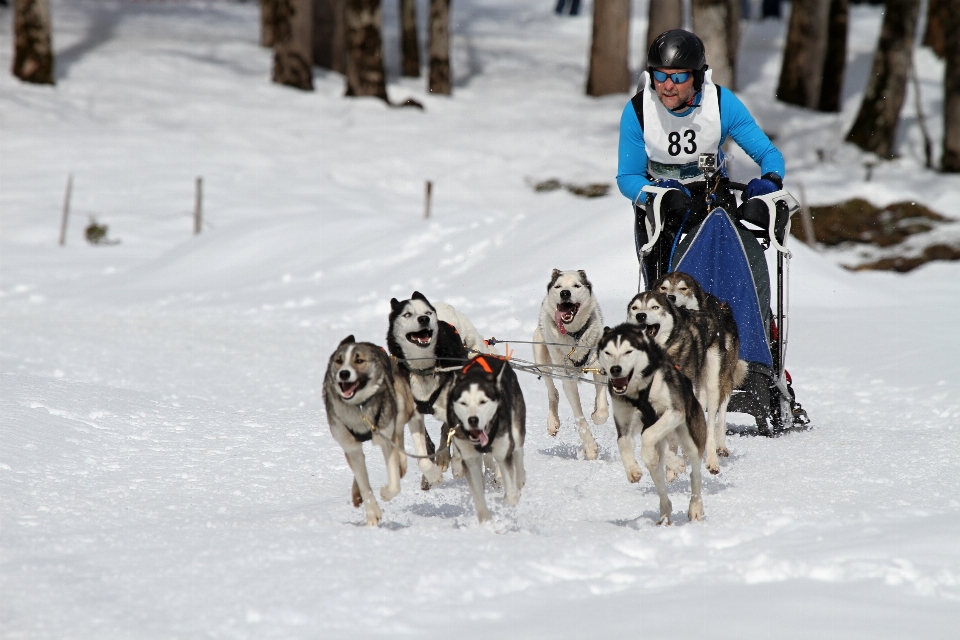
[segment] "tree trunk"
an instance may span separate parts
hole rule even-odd
[[[275,16],[273,32],[274,42],[273,82],[309,91],[313,91],[312,76],[312,56],[313,0],[278,0],[275,6]]]
[[[594,0],[592,39],[586,94],[594,97],[616,93],[628,93],[631,88],[631,79],[628,62],[629,40],[630,0]]]
[[[780,68],[780,82],[777,86],[777,100],[809,109],[816,109],[820,101],[820,89],[823,76],[823,61],[827,54],[827,18],[830,8],[830,0],[793,0],[790,12],[790,25],[787,29],[787,42],[783,49],[783,64]]]
[[[743,4],[742,0],[728,0],[727,29],[727,51],[729,64],[731,72],[731,80],[727,86],[734,91],[737,87],[737,60],[741,36],[740,26],[743,13]]]
[[[648,31],[644,55],[646,55],[656,37],[667,31],[682,28],[683,8],[683,0],[650,0],[649,5]]]
[[[54,59],[51,35],[51,19],[49,0],[16,0],[14,11],[15,54],[12,69],[12,74],[26,82],[40,84],[55,84],[54,71]]]
[[[430,0],[429,41],[429,70],[428,89],[432,94],[452,95],[450,57],[450,8],[451,0]]]
[[[840,112],[842,107],[842,95],[847,47],[848,19],[848,0],[831,0],[828,17],[827,44],[823,67],[819,101],[817,109],[824,112]]]
[[[401,53],[402,63],[402,75],[406,77],[420,77],[420,56],[416,9],[416,0],[400,0]]]
[[[388,101],[385,82],[385,74],[382,54],[381,7],[380,0],[346,0],[345,14],[346,96],[357,97],[371,96]]]
[[[944,131],[942,171],[955,173],[960,172],[960,2],[949,2],[950,7],[944,18],[945,45],[944,50],[946,59],[944,109]]]
[[[312,42],[313,64],[319,67],[332,70],[334,66],[334,54],[333,47],[336,37],[337,25],[336,0],[313,0],[313,21]]]
[[[927,22],[923,43],[923,45],[931,48],[937,56],[942,59],[945,57],[946,25],[949,19],[948,13],[949,11],[950,0],[930,0],[928,5]]]
[[[887,0],[883,23],[870,77],[859,113],[846,139],[865,150],[886,158],[892,157],[897,124],[905,93],[908,74],[912,61],[912,51],[918,16],[920,0]]]
[[[277,4],[278,0],[260,0],[260,47],[266,47],[273,48],[273,25],[277,11]]]
[[[713,71],[712,78],[715,83],[729,87],[733,81],[733,73],[730,65],[728,28],[729,18],[729,7],[728,0],[692,0],[692,21],[693,31],[703,40],[706,51],[706,62]]]
[[[776,95],[777,99],[787,103],[813,109],[819,106],[824,62],[827,51],[827,24],[831,0],[793,0],[786,44],[784,50],[780,77]]]

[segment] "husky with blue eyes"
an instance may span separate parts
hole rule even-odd
[[[497,356],[481,355],[470,361],[461,371],[457,372],[449,396],[447,412],[451,428],[455,429],[454,445],[460,454],[480,522],[488,521],[491,517],[484,494],[483,457],[491,453],[497,464],[505,493],[505,503],[514,507],[520,499],[520,492],[526,482],[523,460],[523,447],[525,436],[525,403],[516,375],[508,361]]]
[[[537,328],[534,334],[534,359],[546,373],[574,377],[579,376],[584,368],[593,368],[597,366],[596,346],[602,333],[603,321],[599,306],[594,296],[591,284],[583,270],[561,271],[554,268],[541,307]],[[586,459],[591,460],[597,458],[598,448],[583,412],[577,380],[564,378],[562,386],[573,412]],[[556,436],[560,427],[558,411],[559,394],[550,376],[546,374],[543,378],[548,394],[547,430],[549,435]],[[609,409],[602,384],[597,384],[596,399],[591,419],[596,426],[606,422]],[[594,381],[601,382],[600,374],[593,372]]]

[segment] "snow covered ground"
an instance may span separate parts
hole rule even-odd
[[[414,469],[374,530],[349,503],[350,472],[327,427],[319,390],[328,354],[345,335],[383,343],[390,300],[419,290],[460,307],[486,336],[528,340],[551,268],[585,268],[611,324],[619,322],[637,283],[629,206],[619,195],[592,200],[530,190],[527,179],[614,182],[618,116],[627,97],[583,97],[589,18],[555,18],[549,1],[457,0],[453,99],[426,95],[422,80],[392,80],[390,97],[421,100],[427,111],[387,108],[377,100],[343,100],[342,77],[317,72],[315,94],[269,84],[270,53],[259,47],[256,5],[222,3],[53,1],[59,79],[56,88],[27,86],[0,74],[0,636],[4,638],[346,638],[396,636],[605,637],[624,632],[645,637],[948,638],[960,621],[960,341],[959,264],[932,263],[910,274],[848,273],[817,252],[794,244],[789,369],[816,428],[774,440],[735,436],[719,476],[706,478],[704,523],[686,523],[687,480],[672,484],[675,526],[656,528],[656,493],[647,474],[637,486],[625,482],[611,423],[596,428],[600,459],[583,461],[568,408],[558,438],[546,435],[545,393],[539,380],[521,377],[528,407],[527,484],[518,508],[508,509],[489,487],[495,526],[480,527],[463,480],[422,492]],[[803,184],[811,204],[862,195],[879,204],[911,198],[960,219],[960,180],[924,170],[909,96],[900,159],[878,167],[867,184],[859,155],[837,141],[856,112],[880,19],[875,8],[852,8],[851,63],[843,115],[815,115],[773,102],[783,23],[749,24],[741,69],[742,96],[788,156],[788,186]],[[940,63],[920,51],[927,117],[942,103]],[[81,239],[88,214],[107,224],[120,245],[92,248]],[[73,215],[66,248],[56,246],[65,180],[74,173]],[[204,177],[206,229],[192,237],[193,180]],[[0,13],[0,68],[10,68],[9,8]],[[387,3],[388,63],[396,68],[395,3]],[[634,59],[645,30],[645,2],[635,2]],[[433,218],[422,221],[423,182],[435,181]],[[386,481],[381,457],[368,452],[374,485]],[[734,170],[748,176],[751,167],[740,152]]]

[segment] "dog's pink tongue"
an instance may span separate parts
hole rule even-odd
[[[562,312],[558,309],[555,313],[555,322],[559,331],[562,335],[566,335],[568,332],[565,327],[565,325],[562,319]]]

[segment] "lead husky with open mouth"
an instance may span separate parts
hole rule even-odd
[[[537,328],[534,334],[533,359],[548,372],[575,374],[577,369],[597,364],[596,347],[602,332],[603,322],[601,312],[592,291],[592,286],[584,271],[561,271],[554,269],[542,304]],[[583,414],[577,380],[563,380],[562,386],[573,411],[586,458],[590,460],[597,458],[598,447]],[[543,376],[548,394],[548,408],[547,431],[554,437],[561,428],[558,413],[559,394],[551,378]],[[597,385],[595,406],[591,417],[596,426],[606,422],[609,410],[606,395],[602,385]],[[600,373],[593,373],[594,380],[600,381]]]
[[[433,455],[435,450],[424,425],[423,415],[435,415],[443,424],[440,437],[440,448],[436,452],[436,465],[428,459],[420,459],[419,466],[424,475],[423,489],[441,481],[440,470],[446,469],[451,462],[450,448],[446,446],[449,423],[447,412],[447,394],[454,378],[454,368],[462,367],[472,355],[491,352],[470,321],[452,307],[442,303],[433,304],[421,293],[415,290],[410,299],[402,301],[392,298],[387,337],[388,349],[398,362],[400,374],[409,384],[416,402],[417,413],[411,422],[411,433],[417,455]],[[458,457],[454,462],[454,476],[462,474]]]
[[[485,501],[482,456],[492,454],[498,466],[505,492],[505,501],[510,506],[517,505],[525,480],[525,473],[523,461],[523,447],[525,436],[525,403],[516,375],[508,361],[500,357],[482,355],[475,358],[457,373],[449,397],[448,414],[455,433],[454,444],[462,456],[467,478],[480,522],[490,520],[490,514]]]
[[[703,518],[701,461],[706,443],[706,425],[703,411],[693,391],[691,382],[674,367],[662,349],[635,324],[624,323],[612,329],[605,327],[599,343],[599,359],[607,374],[621,457],[629,482],[637,482],[642,474],[635,457],[635,434],[641,434],[641,459],[650,472],[659,495],[660,507],[658,524],[671,523],[672,505],[667,496],[665,470],[667,437],[672,434],[679,442],[690,463],[691,498],[688,511],[690,521]]]
[[[341,342],[330,358],[323,384],[323,395],[330,431],[343,450],[355,478],[351,490],[354,507],[365,504],[367,524],[374,527],[383,515],[371,488],[362,447],[364,442],[372,440],[381,447],[387,467],[388,484],[380,489],[381,497],[387,502],[400,492],[400,478],[406,473],[407,461],[403,454],[404,426],[415,414],[414,401],[407,382],[397,376],[393,364],[383,349],[371,343],[356,341],[352,334]]]

